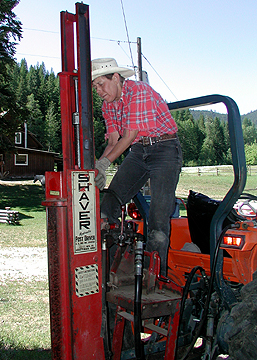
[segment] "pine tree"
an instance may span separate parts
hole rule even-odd
[[[45,123],[43,120],[43,116],[39,106],[39,102],[35,99],[34,94],[29,94],[27,103],[28,115],[27,122],[28,126],[28,130],[32,132],[43,146],[46,145],[47,140],[46,139],[46,128]]]
[[[93,107],[94,127],[94,133],[95,151],[95,155],[98,160],[100,156],[101,156],[106,146],[105,137],[105,127],[104,120],[102,114],[102,100],[97,94],[94,88],[93,90]]]
[[[242,125],[243,133],[244,143],[250,145],[256,142],[257,140],[257,131],[256,127],[249,118],[244,118]]]
[[[52,101],[48,107],[45,119],[46,119],[46,145],[49,151],[60,152],[61,152],[61,125],[59,120],[58,119],[57,114],[55,111],[55,105],[53,101]]]
[[[204,140],[199,159],[201,165],[219,165],[223,164],[227,162],[227,154],[228,150],[224,135],[223,128],[219,119],[219,118],[215,117],[215,119],[209,118],[205,121],[206,136]]]
[[[27,100],[27,96],[29,95],[27,83],[28,69],[27,63],[25,59],[22,59],[19,68],[19,73],[18,78],[17,80],[16,80],[13,75],[13,81],[16,82],[18,79],[18,84],[16,86],[16,96],[17,100],[21,105],[24,109],[26,106]]]
[[[7,140],[7,138],[13,138],[14,134],[22,120],[22,114],[16,101],[15,94],[10,86],[10,78],[7,71],[15,64],[14,60],[16,41],[21,39],[22,33],[20,21],[16,19],[16,16],[13,11],[14,7],[20,2],[17,0],[2,0],[0,3],[0,150],[1,152],[9,150],[10,144]]]
[[[250,144],[246,144],[245,147],[246,164],[249,165],[257,165],[257,144],[255,141],[255,143],[248,145]]]

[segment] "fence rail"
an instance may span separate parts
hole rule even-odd
[[[19,212],[17,211],[10,210],[10,208],[5,208],[5,210],[0,210],[0,223],[17,224],[19,223]]]
[[[231,165],[218,165],[216,166],[206,166],[186,167],[182,167],[181,176],[182,174],[182,176],[186,174],[191,175],[195,175],[199,176],[204,175],[211,175],[216,176],[225,175],[229,175],[233,174],[233,166]],[[249,176],[253,175],[257,175],[257,166],[250,165],[248,166],[247,167],[247,175]],[[112,177],[114,176],[118,168],[118,166],[111,166],[107,171],[107,175],[111,176]]]

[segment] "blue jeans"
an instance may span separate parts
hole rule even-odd
[[[144,146],[139,143],[132,145],[128,154],[122,163],[108,188],[112,190],[121,198],[124,204],[130,201],[144,185],[148,179],[150,179],[151,197],[148,226],[148,238],[146,244],[146,251],[158,251],[161,258],[161,274],[165,276],[167,269],[167,256],[169,243],[170,229],[170,219],[175,207],[175,192],[179,177],[182,165],[182,153],[179,139],[173,139],[159,142],[152,145]],[[108,218],[110,222],[116,222],[121,213],[120,209],[120,205],[113,195],[105,193],[101,205],[101,216]]]

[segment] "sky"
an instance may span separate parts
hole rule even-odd
[[[218,94],[229,96],[237,103],[241,116],[257,109],[257,41],[256,37],[257,23],[257,0],[119,0],[89,0],[83,2],[89,6],[91,46],[91,58],[112,57],[116,59],[119,66],[137,66],[137,40],[140,36],[143,56],[142,63],[143,69],[147,72],[150,84],[166,101],[171,102],[207,95]],[[61,72],[60,11],[75,13],[75,0],[21,0],[13,10],[23,25],[23,38],[16,48],[16,58],[19,63],[24,57],[30,67],[44,62],[47,71]],[[216,112],[227,113],[224,104],[216,104],[210,108]]]

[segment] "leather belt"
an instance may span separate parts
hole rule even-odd
[[[159,142],[177,138],[177,133],[172,133],[174,134],[165,134],[154,137],[146,137],[144,136],[140,138],[138,142],[142,144],[145,146],[152,145]]]

